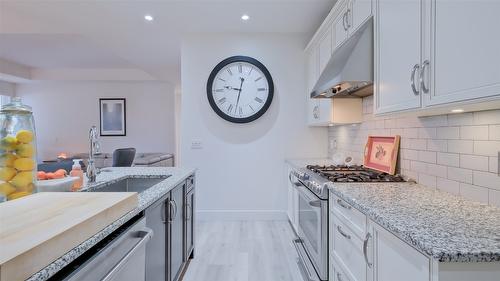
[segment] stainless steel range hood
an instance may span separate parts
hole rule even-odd
[[[350,97],[365,97],[373,94],[373,21],[371,18],[361,27],[345,42],[335,50],[330,60],[322,73],[311,94],[311,98],[327,98]]]

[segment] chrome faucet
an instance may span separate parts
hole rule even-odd
[[[89,138],[90,146],[88,164],[87,168],[86,173],[88,179],[88,183],[95,183],[97,174],[99,174],[99,170],[95,167],[95,163],[94,156],[98,154],[100,154],[100,145],[99,143],[97,130],[96,126],[92,126],[89,132]]]

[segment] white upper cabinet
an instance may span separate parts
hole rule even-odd
[[[348,24],[348,8],[349,2],[344,0],[339,0],[341,1],[337,2],[334,8],[335,12],[333,24],[334,36],[334,43],[333,47],[335,49],[341,45],[348,37],[348,33],[349,29]]]
[[[420,0],[376,0],[375,5],[374,25],[375,51],[374,59],[375,61],[375,113],[379,114],[383,113],[401,111],[411,109],[420,108],[421,104],[420,91],[418,84],[418,72],[421,62],[421,48],[420,39],[421,25]]]
[[[346,100],[337,102],[331,99],[311,99],[310,95],[328,64],[331,63],[332,55],[339,46],[343,44],[356,29],[370,18],[372,14],[372,0],[339,0],[332,9],[330,13],[314,36],[306,49],[307,59],[307,90],[308,124],[311,126],[326,126],[334,124],[342,124],[357,123],[361,122],[362,110],[361,99],[358,101]],[[351,106],[348,108],[342,108],[345,106]]]
[[[431,51],[430,58],[426,56],[426,61],[430,65],[426,65],[424,87],[429,88],[428,93],[423,94],[425,105],[437,105],[482,98],[500,95],[500,37],[497,32],[500,25],[500,1],[465,1],[431,0],[431,5],[427,5],[427,12],[434,15],[434,20],[431,19],[430,31],[431,37],[430,43]]]
[[[372,0],[351,0],[351,6],[348,13],[347,18],[348,24],[350,28],[350,33],[354,32],[361,26],[371,17],[372,13]]]
[[[451,109],[459,108],[468,111],[473,111],[500,108],[500,37],[495,35],[493,30],[500,25],[500,1],[405,0],[375,0],[374,7],[375,31],[375,114],[383,114],[408,111],[414,111],[419,115],[427,115],[449,113]]]

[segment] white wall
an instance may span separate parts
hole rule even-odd
[[[182,42],[182,64],[181,153],[180,157],[181,165],[197,167],[197,207],[200,219],[252,218],[250,219],[285,218],[286,200],[284,158],[323,157],[327,154],[327,128],[307,128],[306,121],[305,58],[303,52],[305,38],[299,35],[263,34],[230,35],[216,34],[191,35]],[[209,105],[206,92],[206,85],[209,74],[220,61],[233,55],[244,55],[254,57],[263,63],[269,70],[275,83],[275,97],[269,110],[264,116],[250,124],[232,124],[218,117]],[[191,149],[191,141],[201,141],[204,149]]]
[[[99,98],[126,98],[127,137],[100,137],[103,152],[112,152],[115,148],[126,147],[135,147],[138,152],[175,152],[174,88],[167,83],[145,82],[43,82],[41,83],[19,84],[16,88],[16,95],[23,98],[23,102],[33,107],[37,132],[39,160],[54,159],[59,152],[74,153],[88,151],[88,131],[92,125],[99,126]]]
[[[399,167],[402,174],[416,180],[421,184],[432,188],[436,188],[480,202],[500,206],[500,176],[498,176],[498,153],[500,153],[500,110],[444,115],[419,118],[415,117],[393,117],[389,116],[377,117],[373,116],[373,97],[368,97],[363,100],[364,108],[364,121],[358,126],[343,126],[331,127],[329,131],[330,143],[336,140],[337,149],[330,149],[330,156],[338,152],[353,156],[356,162],[361,163],[365,144],[368,135],[401,135],[401,143]]]

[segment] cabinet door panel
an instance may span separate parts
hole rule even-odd
[[[425,281],[430,280],[430,259],[419,252],[386,230],[375,224],[371,224],[372,228],[373,250],[373,281]]]
[[[352,5],[351,10],[348,15],[349,24],[350,26],[350,31],[348,32],[352,33],[356,31],[372,14],[372,1],[370,0],[352,0]]]
[[[338,9],[338,12],[333,24],[334,36],[334,40],[333,49],[335,49],[339,46],[347,39],[348,35],[348,24],[346,16],[347,18],[346,12],[347,14],[348,5],[347,1],[339,1],[334,9]]]
[[[331,57],[332,53],[332,27],[331,27],[327,29],[327,30],[320,41],[319,48],[319,73],[321,74],[327,65]]]
[[[150,241],[146,245],[146,281],[166,281],[166,274],[167,270],[166,266],[167,262],[166,245],[168,237],[167,236],[167,229],[166,220],[167,216],[166,211],[166,203],[169,199],[167,197],[166,201],[164,199],[145,210],[146,218],[146,226],[153,230],[153,235]]]
[[[413,67],[421,62],[421,50],[420,39],[421,25],[420,0],[377,0],[375,6],[375,77],[376,81],[375,90],[375,113],[385,113],[417,108],[421,107],[421,100],[420,95],[414,94],[410,82],[410,78]],[[418,72],[415,76],[415,81],[418,86]]]
[[[462,1],[432,0],[432,7],[435,16],[431,28],[434,33],[431,40],[431,72],[433,76],[433,88],[430,94],[425,97],[428,105],[442,104],[459,101],[463,101],[492,96],[500,95],[500,37],[492,30],[500,26],[500,18],[497,13],[500,9],[500,1]]]
[[[183,201],[184,189],[184,184],[177,187],[172,191],[171,200],[173,202],[173,206],[170,211],[170,241],[170,273],[171,281],[177,281],[183,267],[183,240],[184,234],[183,236],[184,199]]]
[[[195,199],[194,200],[195,193],[194,188],[186,195],[185,206],[185,225],[186,223],[185,229],[186,233],[185,234],[185,246],[184,261],[187,261],[190,257],[191,253],[194,248],[194,215],[195,207],[194,209]]]

